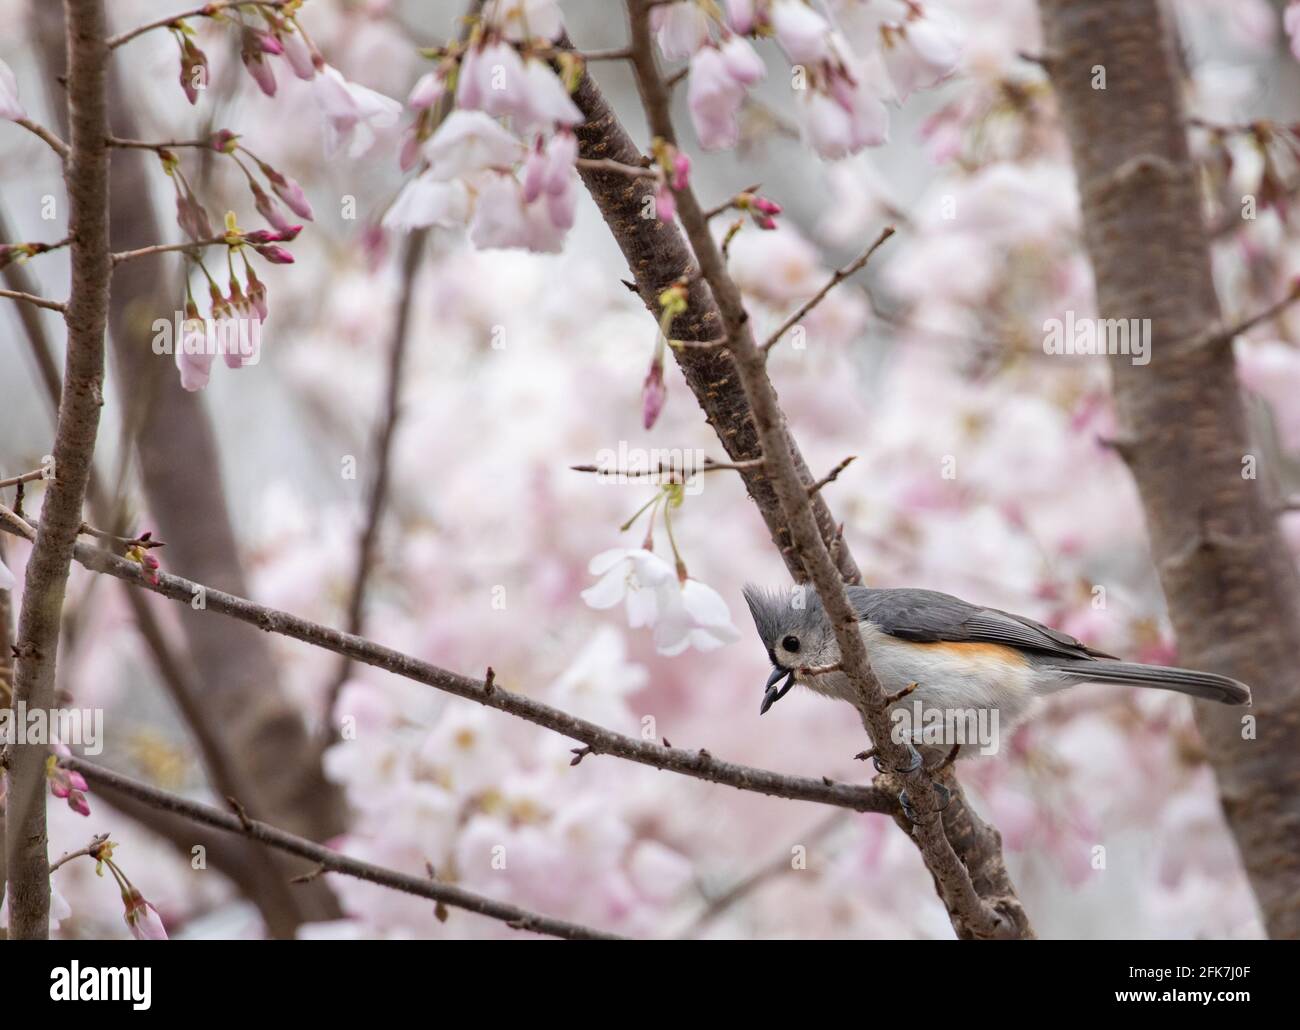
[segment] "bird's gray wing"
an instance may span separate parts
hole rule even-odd
[[[850,598],[860,617],[868,619],[884,633],[905,640],[922,643],[943,642],[993,643],[1013,646],[1035,653],[1057,657],[1079,658],[1114,657],[1090,648],[1074,637],[1027,618],[995,609],[977,606],[942,592],[907,588],[878,590],[856,587],[850,589]]]

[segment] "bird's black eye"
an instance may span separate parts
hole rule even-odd
[[[788,635],[783,639],[782,644],[783,648],[788,652],[793,653],[798,653],[800,648],[800,643],[798,638],[792,635]]]

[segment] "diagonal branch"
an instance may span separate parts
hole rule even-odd
[[[708,781],[763,794],[839,806],[861,812],[895,814],[899,807],[893,794],[880,789],[783,774],[715,759],[708,751],[672,747],[621,734],[497,685],[490,675],[486,681],[470,679],[370,641],[161,571],[156,585],[146,580],[139,565],[98,548],[80,542],[75,549],[75,560],[88,568],[188,605],[200,603],[204,611],[226,615],[269,632],[283,635],[521,718],[583,743],[587,754],[605,754]],[[0,505],[0,530],[31,540],[34,535],[32,525]]]
[[[96,788],[106,788],[150,806],[201,824],[246,837],[253,841],[317,863],[319,871],[338,873],[502,921],[516,929],[573,940],[612,940],[623,939],[616,935],[540,914],[429,878],[421,878],[355,859],[242,814],[231,814],[207,805],[166,792],[78,758],[64,758],[60,764],[80,773]]]
[[[724,363],[723,383],[738,393],[725,420],[715,417],[717,383],[706,383],[703,392],[691,383],[725,445],[743,428],[752,427],[752,446],[763,459],[763,485],[769,492],[764,499],[750,488],[796,580],[811,580],[822,599],[840,647],[845,673],[856,688],[864,720],[888,765],[901,770],[909,764],[905,750],[891,739],[883,691],[874,676],[842,584],[857,577],[848,549],[840,547],[833,558],[829,544],[836,539],[835,526],[819,492],[808,493],[813,481],[786,429],[784,417],[765,369],[765,353],[756,342],[738,290],[709,229],[707,215],[689,188],[677,192],[678,206],[691,249],[687,250],[673,228],[656,222],[647,240],[627,202],[636,200],[636,184],[623,184],[621,197],[606,183],[584,175],[632,266],[640,293],[650,303],[637,261],[655,257],[677,257],[677,278],[709,289],[712,305],[692,295],[685,318],[685,334],[675,322],[672,335],[697,340],[725,337],[725,350],[678,350],[678,361],[693,358]],[[995,898],[983,898],[972,881],[971,868],[987,860],[987,851],[997,849],[996,834],[983,835],[983,848],[963,863],[946,837],[937,790],[923,769],[895,774],[908,788],[919,817],[913,832],[960,936],[1030,935],[1027,920],[1005,877],[1007,890]],[[670,90],[657,71],[649,19],[652,0],[630,0],[632,63],[653,134],[672,145],[676,143],[669,111]],[[629,164],[635,156],[608,152],[619,143],[616,120],[588,79],[578,89],[578,103],[590,120],[578,130],[582,156],[610,156]]]

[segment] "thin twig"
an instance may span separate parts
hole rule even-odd
[[[1281,298],[1262,310],[1226,328],[1207,333],[1197,341],[1197,346],[1210,346],[1228,343],[1257,325],[1275,318],[1300,299],[1300,278],[1297,278],[1286,293]]]
[[[66,853],[57,860],[50,864],[49,871],[52,875],[58,869],[69,862],[80,857],[93,857],[98,859],[99,852],[103,845],[108,842],[110,834],[104,833],[94,837],[88,845],[78,850]]]
[[[826,476],[807,487],[807,491],[810,497],[817,493],[827,485],[835,481],[844,470],[856,459],[856,455],[850,455],[837,464]]]
[[[223,235],[197,241],[190,241],[173,244],[158,244],[128,251],[113,253],[111,259],[114,266],[124,262],[154,255],[181,251],[186,252],[196,251],[202,248],[219,245],[229,245],[229,240]]]
[[[28,293],[6,289],[0,289],[0,297],[11,299],[63,314],[66,310],[66,304]]]
[[[290,0],[215,0],[202,6],[174,14],[142,25],[109,38],[106,44],[110,51],[150,31],[170,26],[186,18],[199,17],[211,17],[228,8],[243,6],[256,6],[274,10],[284,6]]]
[[[118,578],[137,587],[188,605],[201,598],[206,610],[235,618],[269,632],[280,634],[532,722],[587,745],[593,754],[608,755],[691,777],[757,793],[838,806],[858,811],[893,814],[899,810],[895,795],[881,789],[784,774],[715,759],[705,751],[666,746],[609,730],[502,686],[498,680],[490,684],[459,675],[371,641],[163,572],[157,572],[157,584],[146,579],[139,565],[103,549],[78,542],[73,556],[86,568]],[[36,533],[32,525],[0,504],[0,529],[30,541]]]
[[[502,921],[516,929],[573,940],[621,940],[617,935],[540,914],[448,884],[414,876],[355,859],[240,813],[230,813],[150,786],[95,764],[74,757],[59,760],[61,765],[84,776],[89,783],[110,788],[154,808],[218,829],[243,836],[272,848],[313,861],[326,871],[345,875]]]
[[[45,469],[35,470],[13,477],[0,480],[0,489],[6,488],[24,483],[36,481],[47,477],[47,473]]]
[[[52,131],[29,119],[23,118],[14,120],[16,123],[41,139],[58,155],[61,161],[67,162],[69,151],[68,145]]]
[[[825,285],[782,324],[762,345],[760,349],[765,353],[771,350],[790,329],[797,324],[826,297],[832,289],[864,267],[879,247],[897,232],[893,226],[886,226],[875,240],[861,255],[848,265],[835,271]]]
[[[707,902],[705,907],[679,936],[687,939],[696,937],[702,929],[740,901],[749,896],[765,884],[791,869],[791,851],[786,848],[752,872]],[[844,812],[832,812],[798,838],[798,842],[807,846],[819,843],[846,823],[849,814]]]
[[[154,142],[109,136],[105,140],[109,146],[126,149],[140,149],[156,151],[184,148],[195,148],[212,149],[212,141],[208,139],[172,140]]]
[[[410,316],[412,310],[416,276],[422,259],[427,233],[417,229],[406,238],[402,266],[402,279],[389,346],[389,356],[382,418],[375,431],[370,455],[374,470],[364,518],[356,546],[352,581],[345,621],[348,633],[359,636],[362,632],[364,605],[384,513],[387,505],[391,475],[391,453],[400,416],[400,392],[409,340]],[[338,737],[332,714],[352,668],[352,660],[344,655],[326,692],[325,720],[322,731],[323,743],[327,746]]]
[[[729,470],[734,471],[748,471],[763,467],[762,458],[744,461],[718,461],[705,457],[704,462],[699,468],[676,467],[662,462],[654,468],[627,470],[615,468],[611,469],[592,464],[574,465],[569,468],[574,471],[595,474],[605,477],[636,478],[671,477],[672,482],[679,482],[698,473]]]

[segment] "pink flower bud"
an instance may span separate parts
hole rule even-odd
[[[676,210],[675,196],[666,184],[660,184],[655,193],[655,201],[656,217],[662,222],[670,222],[675,218]]]
[[[254,195],[256,210],[277,230],[282,230],[289,227],[290,223],[280,210],[278,206],[272,198],[254,182],[249,183]]]
[[[408,106],[414,110],[424,110],[433,106],[442,96],[446,91],[446,79],[436,71],[431,71],[424,74],[416,83],[409,94],[407,102]]]
[[[182,46],[181,55],[181,67],[179,80],[190,104],[195,104],[200,90],[206,88],[208,70],[206,55],[187,38]]]
[[[191,239],[196,241],[211,238],[212,232],[207,212],[190,190],[188,186],[177,181],[177,220],[180,227]]]
[[[416,128],[413,124],[403,133],[399,157],[399,166],[401,171],[408,172],[414,167],[420,155],[421,142]]]
[[[297,77],[303,80],[309,80],[313,78],[316,72],[315,62],[311,49],[300,31],[285,34],[279,38],[283,46],[283,55]]]
[[[234,153],[239,135],[228,129],[222,129],[212,134],[209,138],[209,144],[213,150],[227,154]]]
[[[673,171],[672,186],[674,190],[682,190],[688,187],[691,164],[689,156],[679,150],[673,155]]]
[[[657,354],[643,383],[643,426],[648,430],[654,426],[664,406],[666,399],[666,388],[663,376],[664,371],[661,357]]]
[[[87,817],[92,813],[85,794],[80,790],[73,789],[69,794],[67,798],[69,808],[78,814]]]
[[[280,55],[284,53],[284,47],[279,39],[271,33],[257,30],[253,30],[253,34],[263,53],[274,55]]]
[[[250,265],[247,269],[248,284],[247,295],[248,302],[254,312],[260,320],[266,320],[269,313],[266,288]]]
[[[253,30],[245,30],[241,51],[241,60],[264,94],[273,97],[277,89],[274,71],[265,59],[264,52],[257,32]]]
[[[265,259],[273,264],[289,264],[294,263],[293,255],[284,248],[274,244],[254,244],[254,249]]]
[[[296,180],[284,175],[265,163],[259,161],[259,167],[270,183],[275,194],[298,216],[309,221],[313,220],[313,212],[302,188]]]
[[[133,886],[122,893],[125,908],[124,919],[136,940],[168,940],[164,925],[156,909]]]

